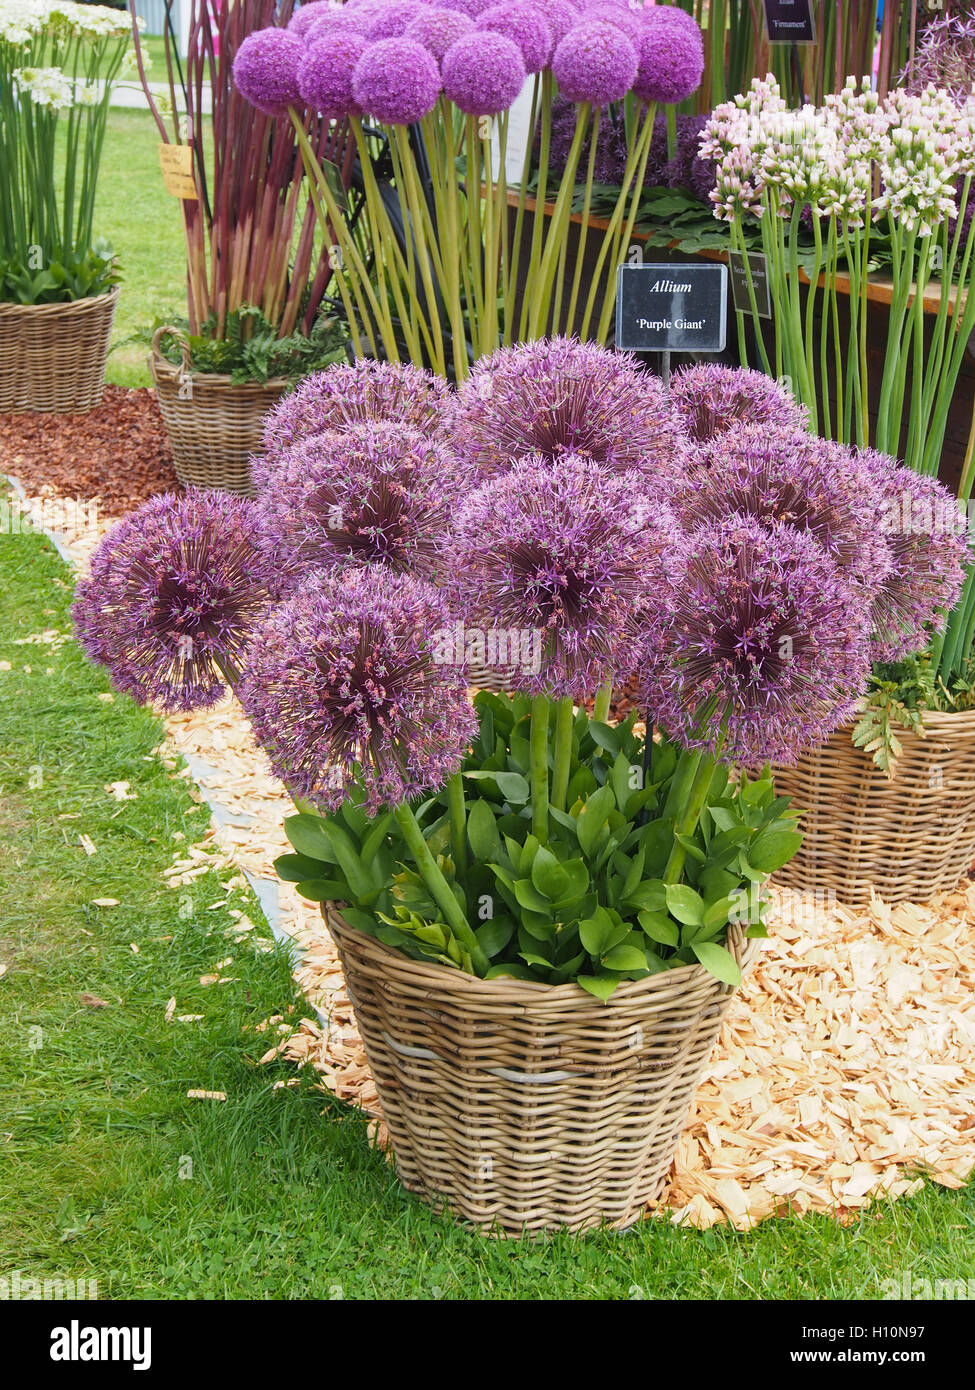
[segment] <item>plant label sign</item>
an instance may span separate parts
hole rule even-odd
[[[749,280],[754,297],[758,317],[771,318],[771,305],[766,256],[761,252],[749,253],[747,259],[739,252],[729,252],[729,265],[734,305],[735,309],[751,315],[752,307]]]
[[[812,12],[811,0],[764,0],[764,5],[767,37],[771,43],[811,43],[815,41],[815,30]]]
[[[622,265],[618,270],[616,329],[616,347],[625,350],[648,352],[721,352],[726,343],[728,269],[722,264],[671,263],[667,264]]]
[[[166,143],[159,143],[160,166],[166,191],[177,198],[196,201],[198,197],[193,172],[193,159],[192,150],[189,145]]]

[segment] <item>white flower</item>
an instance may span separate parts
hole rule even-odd
[[[47,68],[26,68],[14,70],[12,76],[20,92],[29,94],[34,104],[45,107],[50,110],[58,110],[73,105],[73,84],[60,68],[49,67]]]

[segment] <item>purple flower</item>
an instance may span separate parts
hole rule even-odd
[[[625,124],[619,111],[609,107],[604,113],[598,129],[596,154],[593,166],[594,182],[605,185],[618,186],[622,183],[627,159]],[[578,110],[574,103],[560,97],[552,103],[549,169],[560,176],[566,167],[576,131]],[[584,135],[579,157],[579,169],[588,169],[591,147],[591,127]],[[536,134],[535,149],[540,150],[540,134]]]
[[[933,478],[922,476],[877,451],[869,449],[854,451],[863,487],[873,495],[878,528],[892,554],[892,567],[873,603],[873,660],[890,662],[915,653],[928,646],[932,630],[943,631],[948,613],[961,593],[965,568],[971,561],[965,519],[953,494]]]
[[[478,723],[467,696],[463,668],[438,661],[437,638],[451,622],[441,594],[424,582],[377,567],[352,570],[311,580],[305,589],[271,612],[255,636],[241,695],[257,739],[268,755],[273,769],[294,795],[333,811],[351,794],[359,794],[369,815],[440,786],[461,764]]]
[[[952,14],[939,19],[930,19],[923,28],[914,58],[905,68],[898,80],[910,92],[920,95],[930,83],[948,91],[959,105],[963,104],[971,93],[973,72],[975,68],[975,15]]]
[[[435,8],[460,12],[475,20],[484,10],[495,4],[497,0],[430,0]]]
[[[620,28],[613,24],[581,18],[557,45],[552,64],[552,71],[562,95],[576,102],[587,102],[600,107],[623,98],[632,86],[637,72],[637,51],[634,44]]]
[[[736,518],[699,528],[672,561],[663,599],[647,629],[641,683],[650,715],[682,745],[717,752],[729,761],[752,767],[767,761],[792,763],[805,748],[821,742],[851,716],[857,698],[864,688],[869,668],[865,615],[832,560],[812,537],[783,524],[764,525],[757,520]]]
[[[235,84],[246,100],[269,116],[286,115],[289,106],[301,106],[301,100],[297,80],[297,68],[303,52],[301,44],[295,36],[282,28],[271,27],[253,32],[244,38],[233,60],[233,76]]]
[[[365,36],[371,22],[367,12],[354,10],[348,5],[336,5],[318,0],[311,0],[300,7],[293,15],[287,26],[287,31],[297,38],[309,41],[319,41],[329,33],[337,33],[342,31],[359,33]]]
[[[378,120],[390,124],[409,124],[419,120],[433,109],[437,101],[441,86],[439,69],[432,55],[419,44],[403,38],[391,38],[372,44],[358,61],[353,78],[353,94],[360,107]]]
[[[443,414],[452,395],[446,382],[428,371],[411,365],[361,359],[353,365],[337,364],[304,379],[294,392],[281,399],[264,420],[264,446],[266,453],[263,475],[254,477],[258,488],[264,486],[284,452],[304,438],[327,432],[341,432],[361,422],[386,420],[433,434],[441,431]]]
[[[474,20],[460,11],[428,8],[409,25],[403,37],[419,43],[430,52],[440,64],[448,48],[457,40],[474,29]]]
[[[632,88],[636,95],[648,102],[677,103],[692,95],[700,85],[704,67],[703,36],[693,17],[682,10],[655,6],[643,11],[643,30],[639,43],[639,70]]]
[[[254,502],[213,492],[191,491],[182,496],[156,496],[118,523],[100,542],[92,558],[90,577],[79,583],[72,613],[79,640],[90,658],[108,668],[115,686],[141,703],[156,701],[167,711],[212,706],[224,693],[224,674],[237,678],[254,623],[276,593],[277,581],[266,558],[263,526]]]
[[[390,421],[353,424],[342,434],[328,433],[312,435],[286,451],[270,478],[261,500],[272,542],[295,570],[297,582],[302,583],[308,566],[382,563],[397,571],[413,573],[432,580],[437,576],[444,538],[458,498],[473,482],[443,445],[424,433]]]
[[[550,62],[554,43],[552,32],[544,18],[531,4],[525,3],[495,5],[483,12],[477,22],[477,29],[496,32],[512,40],[522,55],[526,72],[532,74],[539,72]]]
[[[520,94],[526,79],[526,70],[521,51],[512,40],[492,32],[477,30],[458,39],[447,51],[442,64],[444,93],[462,112],[474,116],[493,116],[509,108]]]
[[[480,360],[459,391],[450,423],[452,449],[486,476],[502,472],[531,452],[553,460],[566,453],[583,454],[612,472],[635,470],[650,476],[672,470],[680,436],[658,378],[644,371],[632,357],[573,339],[555,338],[504,348]]]
[[[299,90],[303,101],[326,118],[337,119],[362,113],[353,96],[353,74],[359,60],[368,47],[368,41],[360,34],[350,31],[338,31],[321,38],[317,27],[312,32],[312,42],[302,57],[297,73]]]
[[[714,363],[705,363],[676,372],[671,383],[671,405],[691,439],[696,442],[703,442],[742,424],[760,425],[790,429],[803,429],[807,421],[806,408],[796,403],[787,389],[759,371],[722,366]]]
[[[635,45],[638,41],[643,27],[639,14],[625,5],[616,3],[612,0],[592,0],[592,3],[585,4],[582,11],[581,22],[587,24],[591,21],[605,22],[613,25],[622,30]]]
[[[531,7],[544,18],[552,34],[553,46],[557,46],[565,36],[579,21],[579,9],[573,0],[531,0]]]
[[[344,8],[328,3],[328,0],[309,0],[296,9],[286,27],[288,32],[300,39],[304,37],[311,25],[316,24],[326,19],[337,19],[341,25]]]
[[[728,430],[716,436],[692,458],[688,477],[677,486],[672,508],[689,530],[738,516],[774,526],[782,523],[811,536],[834,561],[843,577],[868,605],[891,571],[891,550],[877,528],[876,498],[872,489],[864,487],[861,474],[846,447],[813,437],[804,431],[779,429],[757,424]]]
[[[392,0],[372,12],[368,36],[374,40],[397,38],[403,36],[408,26],[418,17],[426,11],[427,6],[417,0]]]
[[[553,461],[533,454],[507,473],[484,484],[461,504],[450,546],[454,607],[475,623],[504,632],[539,634],[539,670],[521,675],[525,690],[580,697],[591,692],[610,674],[631,664],[639,608],[646,592],[659,589],[662,559],[672,540],[668,514],[645,495],[639,474],[611,475],[587,458],[568,455]]]

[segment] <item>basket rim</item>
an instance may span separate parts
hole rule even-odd
[[[942,710],[924,709],[920,710],[923,725],[932,729],[962,728],[964,732],[971,732],[975,737],[975,708],[963,710]],[[836,728],[829,737],[839,734],[851,736],[857,721],[851,721]],[[898,729],[898,738],[916,738],[920,743],[925,742],[911,728]],[[826,746],[825,742],[809,750],[803,757],[814,755]]]
[[[723,993],[733,994],[738,987],[724,984],[698,963],[688,964],[634,981],[621,981],[609,1000],[600,1000],[574,982],[556,985],[507,977],[488,980],[430,962],[419,961],[395,951],[377,938],[352,927],[341,915],[340,904],[321,903],[321,913],[331,935],[333,919],[338,919],[340,934],[354,946],[365,945],[393,958],[406,973],[415,976],[415,983],[442,992],[446,989],[455,994],[488,997],[509,997],[513,989],[525,992],[525,1003],[576,1004],[602,1010],[617,1002],[656,992],[666,985],[670,988],[683,977],[688,982],[698,978],[712,982]],[[756,940],[740,933],[738,950],[732,952],[742,971],[757,949]]]
[[[270,391],[280,392],[294,386],[291,378],[281,376],[270,378],[264,381],[254,380],[234,382],[230,374],[200,372],[182,365],[176,366],[163,356],[158,347],[158,342],[167,330],[181,336],[181,330],[172,325],[163,325],[154,335],[149,357],[149,365],[153,378],[192,378],[216,387],[225,387],[236,392],[253,391],[264,393]]]
[[[78,299],[45,304],[22,304],[0,300],[0,315],[21,313],[39,316],[52,316],[57,313],[64,314],[74,312],[87,311],[99,305],[105,304],[109,301],[117,299],[120,293],[120,285],[114,285],[110,290],[101,295],[85,297]]]

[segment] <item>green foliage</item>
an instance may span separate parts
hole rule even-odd
[[[121,267],[108,242],[99,238],[91,249],[54,260],[35,270],[20,259],[0,259],[0,301],[29,305],[70,302],[107,293],[121,278]]]
[[[582,710],[574,718],[567,812],[551,807],[548,843],[533,834],[529,790],[530,700],[482,692],[476,697],[480,732],[462,776],[468,853],[460,870],[451,855],[450,820],[445,792],[415,808],[426,841],[490,961],[487,977],[509,976],[557,985],[572,981],[604,1000],[619,983],[698,962],[729,986],[738,983],[738,968],[726,946],[729,922],[739,922],[750,935],[764,935],[762,883],[795,853],[801,841],[787,798],[776,798],[771,776],[731,778],[727,768],[715,764],[703,811],[693,831],[679,831],[667,797],[692,756],[663,741],[654,744],[649,776],[644,783],[644,747],[630,720],[614,728],[590,720]],[[353,924],[410,955],[475,973],[469,952],[444,922],[390,815],[374,822],[348,803],[335,815],[300,814],[286,822],[288,836],[297,853],[277,860],[277,871],[309,898],[349,903],[344,913]],[[678,882],[667,880],[676,844],[684,854]]]
[[[190,351],[190,369],[200,373],[229,375],[234,382],[261,381],[282,377],[295,381],[332,363],[346,359],[346,332],[335,320],[319,317],[308,334],[297,332],[285,338],[279,337],[274,326],[260,309],[252,305],[243,305],[227,316],[225,336],[216,336],[216,322],[213,316],[204,323],[200,335],[183,334]],[[160,348],[163,356],[175,366],[182,362],[180,342],[174,335],[163,338]]]

